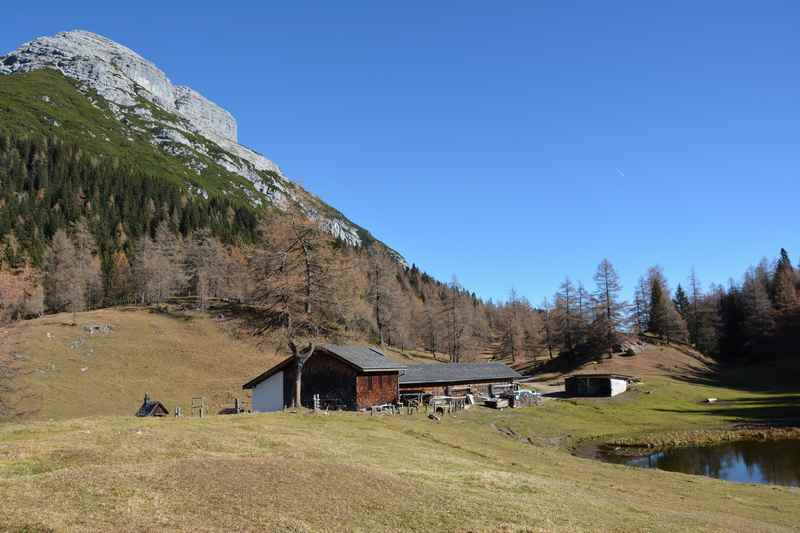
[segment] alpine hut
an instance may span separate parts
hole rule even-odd
[[[321,407],[352,410],[364,409],[377,405],[396,403],[399,398],[399,374],[405,367],[389,359],[378,348],[325,344],[287,358],[247,383],[242,388],[252,390],[251,404],[253,411],[260,412],[276,411],[296,405],[295,398],[299,395],[300,405],[313,408],[315,395]]]

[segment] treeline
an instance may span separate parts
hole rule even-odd
[[[689,276],[688,291],[679,286],[675,294],[675,304],[686,323],[690,342],[706,353],[728,359],[793,355],[800,340],[800,300],[798,296],[800,277],[794,267],[786,250],[782,249],[778,258],[772,262],[764,259],[755,266],[749,268],[739,282],[731,280],[727,286],[713,285],[704,292],[694,273]]]
[[[497,306],[489,304],[492,328],[500,334],[501,353],[511,355],[514,360],[544,357],[551,359],[562,356],[573,362],[582,357],[613,353],[620,350],[624,332],[628,331],[628,304],[620,298],[622,287],[617,273],[610,261],[604,259],[599,265],[593,278],[594,286],[590,292],[581,282],[576,284],[568,276],[561,284],[553,297],[544,299],[538,308],[512,290],[507,301]]]
[[[49,312],[76,312],[108,305],[109,301],[157,305],[177,296],[193,296],[202,310],[211,299],[223,299],[256,309],[261,317],[259,333],[277,334],[294,341],[305,338],[365,338],[403,348],[422,348],[457,361],[476,352],[489,341],[488,306],[463,289],[455,279],[449,284],[440,283],[415,267],[405,268],[385,249],[352,249],[333,239],[308,219],[283,213],[272,213],[259,224],[252,243],[226,244],[207,229],[197,229],[184,238],[166,219],[157,227],[153,239],[147,233],[131,244],[131,259],[120,250],[115,255],[113,269],[103,269],[96,240],[84,218],[67,229],[58,229],[44,255],[41,270],[24,261],[13,267],[6,259],[0,265],[0,319],[9,320]]]
[[[566,278],[552,299],[544,299],[537,314],[526,301],[522,307],[527,318],[527,331],[542,331],[542,340],[549,355],[562,355],[569,359],[611,353],[623,349],[624,334],[648,334],[669,342],[689,343],[702,352],[720,359],[734,360],[746,357],[776,357],[794,354],[800,338],[800,275],[794,267],[786,250],[781,249],[778,259],[773,262],[764,259],[757,265],[748,269],[740,282],[731,280],[727,286],[712,284],[705,289],[693,268],[684,285],[680,284],[672,291],[662,269],[656,265],[637,281],[632,301],[623,301],[620,296],[622,288],[613,266],[606,259],[601,263],[594,277],[595,287],[592,292]],[[513,293],[506,310],[516,299]],[[506,326],[515,322],[506,320]]]

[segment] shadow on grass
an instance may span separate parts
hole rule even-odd
[[[800,425],[800,393],[796,394],[781,394],[755,398],[749,397],[727,399],[714,404],[704,404],[696,409],[678,409],[656,408],[655,411],[666,413],[695,414],[703,416],[734,418],[746,423],[795,426]]]
[[[788,392],[800,392],[800,358],[798,360],[782,359],[747,361],[737,361],[729,363],[716,362],[707,364],[703,367],[689,368],[681,375],[675,376],[677,380],[687,383],[698,385],[721,387],[751,392],[779,393]]]

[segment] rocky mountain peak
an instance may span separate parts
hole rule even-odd
[[[146,99],[164,109],[186,119],[198,132],[213,140],[237,141],[237,122],[231,114],[190,88],[173,85],[164,72],[132,50],[105,37],[83,30],[74,30],[59,33],[51,37],[41,37],[29,42],[7,55],[0,65],[0,73],[24,72],[46,67],[56,68],[66,75],[88,85],[107,100],[121,106],[128,107],[137,105],[139,97]]]
[[[120,123],[142,135],[150,135],[150,142],[185,163],[188,173],[201,173],[205,167],[202,158],[210,158],[228,172],[244,177],[250,182],[251,187],[240,188],[254,206],[261,206],[265,200],[284,210],[299,210],[335,237],[355,247],[363,245],[358,227],[286,178],[277,165],[262,155],[238,143],[236,121],[231,114],[190,87],[174,85],[163,71],[131,49],[103,36],[85,30],[74,30],[34,39],[0,58],[0,75],[30,72],[38,69],[53,68],[77,82],[78,88],[94,102],[94,92],[105,100],[110,110]],[[210,149],[209,144],[196,136],[200,136],[217,146]],[[160,114],[153,106],[166,112]]]

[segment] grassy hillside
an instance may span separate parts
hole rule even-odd
[[[800,490],[781,487],[743,485],[661,471],[640,470],[576,457],[569,452],[591,442],[727,427],[731,424],[800,419],[800,393],[711,385],[708,373],[649,375],[631,391],[614,399],[549,400],[540,408],[498,411],[477,407],[437,423],[420,415],[377,418],[355,413],[280,413],[153,420],[132,417],[145,390],[174,408],[176,402],[188,409],[192,394],[208,396],[214,412],[242,395],[241,384],[283,356],[236,336],[235,324],[197,313],[162,314],[139,308],[119,308],[79,314],[78,326],[69,325],[68,315],[54,315],[0,330],[0,356],[16,365],[31,418],[0,424],[0,530],[67,531],[146,530],[217,531],[252,529],[272,531],[732,531],[791,531],[800,521]],[[428,354],[389,351],[390,357],[409,362],[435,362]],[[87,324],[111,325],[112,333],[90,335],[82,329]],[[639,355],[641,365],[651,356],[679,357],[662,349]],[[720,399],[716,404],[701,403],[707,396]]]
[[[238,340],[225,333],[223,325],[207,315],[197,313],[163,314],[136,307],[107,309],[79,314],[78,326],[71,326],[71,315],[53,315],[41,319],[21,322],[0,331],[0,358],[11,362],[18,370],[19,396],[26,399],[16,407],[27,412],[26,418],[53,419],[98,415],[130,415],[137,409],[145,392],[162,401],[172,410],[179,404],[188,412],[192,396],[201,395],[207,397],[212,413],[231,404],[234,397],[244,398],[241,385],[282,357],[269,350],[261,351],[251,339]],[[109,325],[114,329],[110,334],[89,334],[82,328],[88,324]]]
[[[665,344],[659,345],[650,343],[642,345],[642,350],[634,355],[617,354],[609,358],[604,354],[599,357],[574,366],[568,365],[566,358],[560,358],[537,367],[532,370],[537,382],[560,381],[567,375],[589,373],[616,373],[640,377],[653,376],[665,376],[678,377],[706,375],[714,371],[714,364],[713,360],[684,345]]]
[[[18,392],[12,402],[25,419],[58,419],[103,415],[130,415],[137,409],[146,391],[172,409],[178,404],[188,412],[192,396],[206,396],[211,413],[232,405],[234,398],[246,399],[242,385],[288,355],[285,348],[251,336],[229,315],[221,321],[212,313],[188,312],[161,313],[151,309],[132,306],[103,309],[78,314],[77,326],[71,324],[72,314],[57,314],[34,320],[22,321],[0,329],[0,363],[8,363],[15,369]],[[392,359],[407,364],[436,363],[430,353],[387,348],[386,353]],[[89,325],[111,325],[111,334],[91,334],[83,328]],[[438,353],[439,361],[447,357]]]
[[[258,344],[262,341],[241,332],[236,321],[219,321],[211,314],[188,312],[166,314],[140,307],[132,306],[105,309],[78,314],[77,326],[71,325],[71,315],[65,314],[24,321],[0,329],[0,362],[8,362],[16,369],[19,392],[15,395],[16,407],[26,419],[57,419],[101,415],[129,415],[137,408],[145,391],[162,401],[172,410],[178,404],[188,411],[192,396],[201,395],[207,397],[212,413],[232,404],[234,398],[247,399],[241,385],[287,355],[282,347]],[[572,372],[618,372],[642,377],[667,376],[701,384],[713,384],[716,380],[710,361],[696,353],[687,353],[670,346],[650,346],[634,357],[617,356],[580,366]],[[749,367],[745,372],[721,372],[727,384],[738,385],[747,376],[762,376],[764,383],[775,383],[767,374],[789,375],[788,363],[773,362],[761,372]],[[414,350],[402,351],[388,346],[385,351],[390,358],[405,364],[435,363],[448,360],[446,355]],[[563,374],[551,371],[533,375],[532,385],[544,392],[563,388]],[[83,327],[91,324],[112,326],[111,334],[89,334]],[[526,363],[515,365],[524,371]]]
[[[224,531],[250,529],[273,531],[730,531],[792,531],[800,521],[800,490],[780,487],[741,485],[700,477],[607,464],[570,455],[563,450],[563,440],[679,427],[694,428],[748,418],[748,406],[735,416],[725,408],[697,404],[706,395],[750,401],[754,411],[777,397],[680,383],[664,378],[653,378],[639,392],[624,399],[600,401],[548,402],[545,407],[499,412],[478,407],[437,424],[421,416],[375,417],[352,413],[333,413],[329,416],[283,413],[221,417],[147,420],[124,417],[98,417],[56,422],[34,422],[0,425],[0,522],[8,527],[81,531],[138,530]]]

